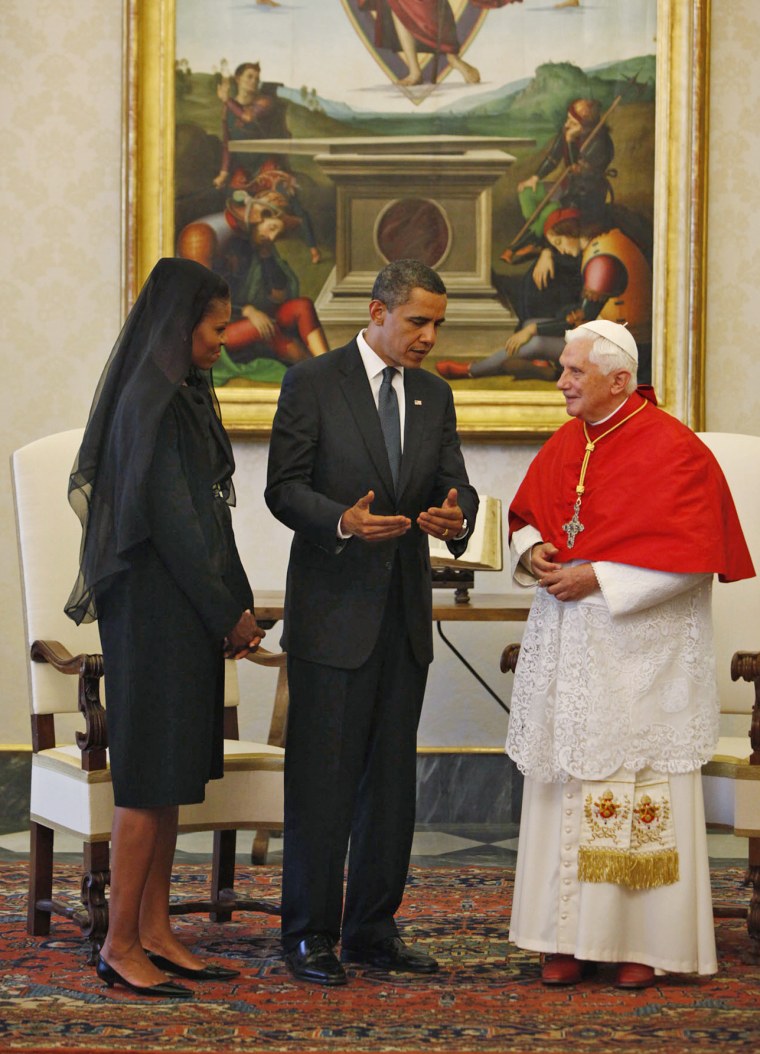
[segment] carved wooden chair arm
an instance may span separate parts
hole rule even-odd
[[[53,641],[36,640],[31,644],[30,654],[33,661],[46,663],[52,666],[60,673],[99,678],[103,676],[103,660],[101,654],[81,654],[74,656],[59,642]]]
[[[734,681],[741,679],[750,683],[754,683],[755,689],[755,696],[749,733],[752,750],[749,761],[753,765],[760,765],[760,652],[735,652],[731,661],[731,676]]]
[[[520,643],[514,643],[506,646],[502,653],[500,661],[500,668],[502,673],[510,672],[514,673],[519,656],[520,650]]]
[[[253,663],[267,667],[272,667],[281,668],[285,666],[287,655],[283,652],[274,653],[260,646],[256,651],[247,655],[246,658]]]
[[[736,681],[742,679],[748,682],[756,681],[760,676],[760,652],[735,652],[731,661],[731,674],[732,680]]]
[[[277,683],[268,739],[268,744],[283,747],[285,746],[287,719],[289,704],[289,690],[286,665],[287,655],[283,652],[274,653],[260,647],[257,651],[247,656],[248,660],[261,666],[278,668]]]
[[[86,772],[106,768],[107,737],[105,711],[100,700],[99,683],[104,673],[102,654],[81,654],[74,656],[59,642],[36,640],[31,645],[30,654],[33,661],[48,664],[60,673],[78,676],[78,707],[85,720],[85,733],[76,732],[76,742],[82,754],[82,767]],[[40,719],[51,715],[35,715],[33,722],[34,748],[38,750],[54,745],[54,734],[51,725],[45,725]]]

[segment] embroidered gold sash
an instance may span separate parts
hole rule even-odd
[[[609,882],[635,889],[655,888],[677,882],[679,877],[678,855],[675,841],[668,777],[657,773],[637,776],[632,773],[617,773],[611,780],[583,783],[583,814],[578,862],[579,880],[589,882]]]

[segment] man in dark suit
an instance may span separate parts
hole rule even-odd
[[[369,326],[346,346],[293,367],[285,377],[272,431],[266,500],[273,514],[294,531],[288,574],[282,647],[287,651],[290,698],[285,771],[285,835],[282,907],[282,941],[287,965],[295,978],[330,985],[346,983],[346,974],[333,949],[342,939],[342,961],[428,974],[438,969],[434,958],[402,942],[393,917],[403,897],[413,834],[416,784],[416,734],[432,650],[432,600],[428,535],[446,540],[455,555],[463,553],[477,513],[478,497],[468,481],[458,439],[451,387],[420,367],[433,345],[446,308],[446,290],[436,271],[409,259],[389,264],[377,277],[369,304]],[[351,846],[344,907],[343,876],[349,837]]]

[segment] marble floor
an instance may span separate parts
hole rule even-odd
[[[412,851],[412,864],[420,867],[475,865],[501,867],[514,866],[519,834],[517,825],[453,824],[417,824]],[[708,846],[711,860],[747,861],[748,842],[731,834],[716,831],[708,833]],[[180,835],[177,850],[177,861],[200,862],[211,855],[212,835],[209,831]],[[28,829],[0,835],[0,860],[26,858],[29,853]],[[55,853],[67,856],[81,855],[81,842],[68,835],[56,834]],[[271,838],[267,863],[280,864],[282,857],[282,840]],[[242,863],[248,861],[249,832],[238,832],[238,860]]]

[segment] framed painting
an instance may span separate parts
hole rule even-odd
[[[564,330],[595,317],[626,322],[640,345],[640,379],[654,383],[661,405],[696,429],[703,426],[703,356],[709,0],[274,0],[127,0],[125,19],[125,309],[159,256],[180,255],[202,261],[229,278],[234,314],[215,380],[226,426],[235,434],[268,435],[283,374],[294,362],[350,340],[364,324],[374,275],[388,260],[415,256],[439,271],[448,289],[447,321],[425,364],[453,387],[460,432],[469,438],[526,440],[548,435],[565,420],[564,402],[555,385]]]

